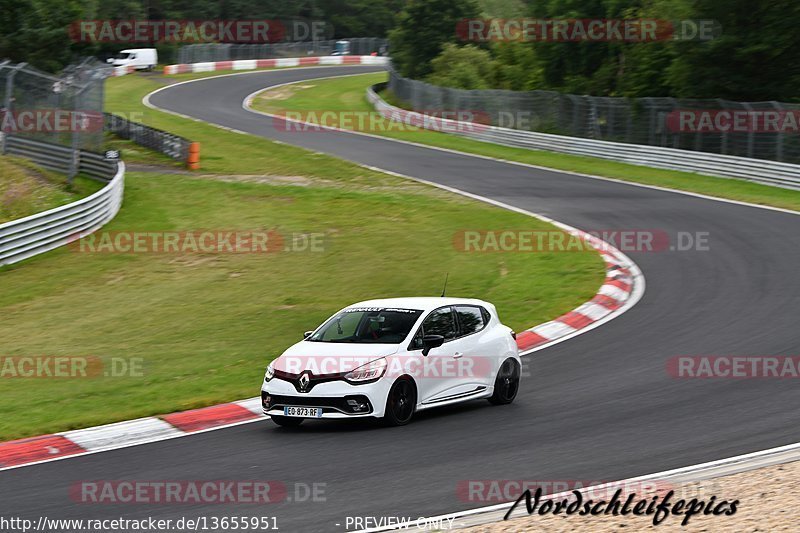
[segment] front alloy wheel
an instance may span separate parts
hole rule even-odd
[[[513,359],[509,359],[505,360],[496,377],[493,394],[489,399],[489,402],[495,405],[502,405],[512,403],[516,396],[519,388],[520,372],[519,364]]]
[[[399,426],[407,424],[411,421],[415,410],[417,397],[415,385],[411,379],[406,377],[400,377],[392,386],[388,394],[386,408],[384,418],[384,422],[390,426]]]

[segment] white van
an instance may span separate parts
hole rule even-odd
[[[346,40],[340,40],[336,41],[333,52],[330,54],[333,56],[350,55],[351,52],[350,47],[350,41]]]
[[[116,67],[128,66],[138,70],[153,70],[158,62],[157,51],[153,48],[143,48],[141,49],[130,49],[122,50],[112,58],[110,58],[106,61]]]

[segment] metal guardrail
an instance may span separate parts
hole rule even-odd
[[[58,145],[11,135],[5,135],[5,149],[7,154],[24,157],[30,159],[42,167],[62,174],[69,175],[73,166],[73,149],[67,146]]]
[[[176,160],[187,162],[192,142],[182,137],[132,121],[120,116],[104,112],[104,130],[113,134],[123,139],[130,140],[140,145],[162,153]]]
[[[103,155],[84,150],[73,150],[72,148],[12,135],[5,135],[5,141],[6,153],[30,159],[42,167],[56,172],[65,174],[72,178],[77,172],[100,181],[108,182],[117,170],[114,162],[105,160]]]
[[[117,162],[107,160],[103,155],[81,150],[79,154],[78,169],[80,174],[88,176],[101,181],[109,181],[115,175],[117,168]]]
[[[192,44],[183,46],[179,49],[177,63],[182,64],[223,61],[296,57],[319,56],[329,55],[335,50],[337,39],[330,40],[305,41],[265,44],[236,44],[218,43]],[[385,53],[388,48],[388,40],[383,38],[364,37],[343,39],[349,42],[349,54],[356,55],[369,55],[373,53]]]
[[[682,171],[722,177],[743,179],[764,184],[800,190],[800,165],[773,161],[646,145],[641,145],[572,137],[469,123],[429,116],[390,105],[375,92],[383,89],[386,84],[378,84],[367,89],[367,98],[382,116],[411,124],[429,126],[450,133],[481,141],[510,146],[593,157],[650,167]]]
[[[103,156],[81,150],[78,154],[80,171],[107,182],[105,187],[91,195],[72,203],[26,217],[0,224],[0,265],[12,264],[64,245],[82,236],[92,233],[114,218],[120,208],[123,196],[125,167],[123,162],[110,162],[103,160]],[[9,136],[9,153],[26,157],[49,169],[64,173],[70,168],[73,153],[70,148]]]
[[[698,99],[663,97],[626,98],[568,94],[544,90],[472,90],[451,88],[403,77],[390,68],[388,87],[396,97],[411,109],[422,112],[429,110],[467,111],[483,115],[487,123],[498,127],[630,144],[646,145],[800,164],[800,137],[797,126],[800,104],[774,101],[758,102],[738,102],[719,99]]]

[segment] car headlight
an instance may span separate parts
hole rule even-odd
[[[361,366],[345,374],[344,379],[349,382],[358,383],[362,383],[376,380],[383,376],[387,367],[387,362],[386,358],[382,358]]]
[[[265,372],[265,381],[270,381],[274,376],[274,369],[272,364],[269,364]]]

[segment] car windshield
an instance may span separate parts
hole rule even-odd
[[[371,344],[398,344],[406,338],[421,314],[420,310],[393,308],[349,308],[340,312],[329,320],[306,340],[317,342],[360,343]]]
[[[121,53],[117,53],[114,57],[116,59],[128,59],[128,58],[131,54],[127,52],[119,52]]]

